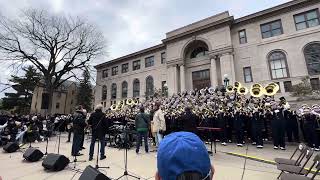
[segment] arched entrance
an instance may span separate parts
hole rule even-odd
[[[192,85],[190,86],[189,84],[189,88],[196,89],[201,89],[207,87],[211,87],[210,74],[210,67],[204,66],[205,62],[210,63],[208,52],[209,52],[209,48],[207,44],[204,41],[200,40],[195,40],[190,43],[189,43],[185,49],[184,58],[185,64],[187,69],[187,73],[191,73],[192,82],[191,80]]]

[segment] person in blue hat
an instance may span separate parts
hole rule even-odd
[[[214,168],[211,164],[208,152],[203,142],[198,136],[193,133],[189,132],[178,132],[167,135],[162,141],[159,146],[157,156],[157,168],[158,170],[155,177],[156,180],[181,180],[185,179],[202,180],[209,180],[213,179]]]

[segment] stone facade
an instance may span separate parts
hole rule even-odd
[[[46,97],[45,89],[41,86],[37,86],[34,91],[33,94],[31,108],[31,113],[35,113],[44,115],[47,114],[69,114],[74,112],[75,110],[76,105],[77,85],[76,83],[71,81],[67,81],[58,89],[54,92],[52,100],[52,108],[51,112],[48,112],[48,108],[47,110],[48,105],[45,101]]]
[[[126,81],[128,85],[127,92],[127,97],[133,97],[133,80],[138,79],[140,83],[140,98],[144,98],[146,90],[146,77],[152,76],[155,88],[161,88],[163,83],[167,83],[169,95],[186,90],[208,86],[224,85],[225,74],[231,83],[238,81],[249,88],[252,83],[260,83],[264,85],[271,81],[279,83],[281,92],[277,95],[289,96],[290,86],[300,82],[303,77],[310,76],[316,87],[319,80],[320,68],[320,51],[317,44],[320,40],[319,10],[320,2],[316,0],[296,0],[237,19],[232,18],[228,12],[224,12],[167,33],[161,44],[97,65],[97,86],[95,92],[95,102],[101,102],[105,107],[109,107],[112,102],[122,99],[122,82]],[[308,45],[312,45],[319,54],[313,57],[316,63],[309,67],[314,69],[312,74],[308,70],[305,49]],[[150,67],[145,67],[146,57],[154,56],[154,65]],[[139,70],[133,71],[133,64],[135,60],[140,60],[141,66]],[[117,84],[116,97],[112,95],[112,84]],[[122,73],[122,66],[128,62],[128,72]],[[112,68],[118,66],[118,75],[112,75]],[[161,63],[161,53],[165,53],[165,63]],[[106,93],[101,92],[104,86]]]

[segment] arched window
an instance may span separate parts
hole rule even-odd
[[[279,51],[275,51],[271,53],[268,58],[271,75],[272,79],[284,78],[288,77],[288,71],[286,59],[286,55],[283,52]]]
[[[140,95],[140,83],[138,79],[135,79],[133,82],[133,97],[139,97]]]
[[[128,92],[128,83],[125,81],[123,81],[122,84],[122,98],[127,98]]]
[[[114,82],[111,87],[111,99],[116,99],[117,97],[117,86]]]
[[[198,47],[194,49],[191,53],[190,59],[191,58],[196,58],[207,55],[208,53],[208,49],[205,47]]]
[[[315,75],[320,74],[320,43],[313,43],[308,45],[307,45],[304,50],[304,53],[307,67],[309,75]]]
[[[107,98],[107,86],[104,85],[102,88],[102,100],[106,100]]]
[[[154,82],[152,76],[148,76],[146,79],[146,94],[147,98],[148,96],[152,96],[154,93]]]

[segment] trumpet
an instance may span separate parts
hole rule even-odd
[[[279,85],[277,83],[271,82],[273,83],[270,83],[266,86],[265,86],[264,90],[265,88],[265,92],[264,94],[268,96],[272,96],[276,94],[277,93],[279,89]]]

